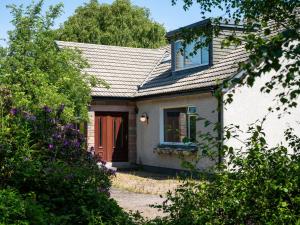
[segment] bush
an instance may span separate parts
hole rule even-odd
[[[97,158],[95,158],[86,151],[84,136],[71,124],[66,124],[61,117],[64,107],[62,106],[55,110],[45,107],[34,114],[15,108],[11,109],[6,115],[1,118],[0,147],[0,186],[3,197],[14,195],[17,201],[13,203],[17,214],[9,214],[5,216],[13,223],[18,223],[19,213],[27,224],[130,224],[131,222],[128,216],[117,204],[114,200],[109,198],[110,178],[114,173],[103,166],[99,168]],[[4,190],[13,187],[16,191],[12,193]]]
[[[37,203],[34,199],[34,195],[28,194],[25,199],[19,194],[17,190],[10,189],[6,189],[0,190],[0,224],[6,225],[13,224],[25,225],[34,224],[46,224],[49,222],[44,219],[49,219],[50,215],[47,215],[41,206],[37,204]]]
[[[25,204],[21,196],[14,191],[12,190],[6,189],[4,190],[0,190],[0,224],[22,224],[26,225],[30,223],[26,220],[25,209]]]
[[[232,148],[224,146],[229,158],[229,165],[227,169],[221,172],[216,171],[213,181],[202,180],[198,181],[186,180],[184,185],[178,188],[174,194],[168,193],[167,200],[161,207],[169,215],[164,218],[149,222],[148,224],[174,224],[178,225],[207,224],[300,224],[300,159],[300,139],[293,135],[291,130],[286,130],[286,138],[289,142],[289,148],[294,151],[291,155],[285,146],[279,146],[275,148],[269,148],[266,143],[263,130],[260,126],[250,127],[251,137],[247,140],[246,151],[240,152],[234,152]]]

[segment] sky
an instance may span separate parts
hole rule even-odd
[[[168,32],[169,31],[201,20],[199,5],[195,4],[187,11],[184,11],[182,7],[182,0],[178,0],[178,3],[174,6],[172,6],[171,0],[131,0],[133,4],[150,9],[152,19],[164,25]],[[6,41],[2,39],[7,39],[7,32],[13,28],[10,22],[12,18],[10,15],[9,9],[6,8],[6,5],[13,4],[18,5],[22,4],[26,6],[32,2],[32,1],[37,2],[37,0],[0,0],[0,46],[6,46]],[[55,27],[59,27],[65,20],[74,13],[75,9],[85,3],[89,2],[89,0],[44,0],[45,4],[44,5],[45,9],[50,5],[54,5],[61,2],[64,4],[64,13],[57,19]],[[209,14],[205,16],[214,16],[219,15],[222,13],[216,10]],[[101,3],[107,3],[111,4],[114,0],[97,0]]]

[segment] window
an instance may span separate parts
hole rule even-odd
[[[180,70],[182,69],[195,67],[209,64],[209,48],[207,47],[203,47],[197,50],[195,55],[194,53],[193,55],[195,44],[199,41],[204,42],[205,38],[203,37],[188,44],[183,51],[181,51],[182,47],[182,43],[180,40],[175,42],[174,44],[175,52],[175,70]]]
[[[117,130],[116,118],[113,118],[113,147],[115,147],[116,146],[117,136],[118,135]]]
[[[164,109],[164,142],[173,142],[177,143],[184,142],[195,142],[196,140],[196,107],[184,107],[180,108],[176,108]]]
[[[99,120],[99,146],[103,146],[103,130],[102,125],[103,121],[102,123],[102,117],[100,117]]]

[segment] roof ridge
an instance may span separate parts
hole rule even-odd
[[[165,46],[164,46],[157,48],[149,48],[133,47],[129,47],[113,45],[96,44],[92,43],[80,42],[68,41],[54,40],[54,41],[56,44],[61,43],[67,43],[83,45],[88,45],[96,47],[100,47],[101,45],[101,47],[116,48],[128,49],[145,50],[156,51],[160,51],[164,50]]]
[[[148,74],[145,78],[144,80],[139,87],[143,87],[143,86],[146,82],[148,79],[152,74],[155,69],[164,58],[166,54],[168,51],[166,48],[165,51],[162,56],[162,57],[159,58],[159,59],[155,64]],[[137,93],[138,93],[139,90],[138,89],[134,95]]]

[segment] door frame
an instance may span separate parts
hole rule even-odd
[[[110,157],[109,154],[112,154],[112,152],[108,152],[107,148],[103,155],[106,159],[111,158],[111,160],[106,160],[109,162],[128,162],[129,160],[129,145],[128,141],[129,137],[129,112],[107,111],[95,111],[94,131],[94,133],[95,141],[94,139],[95,145],[95,153],[96,153],[98,149],[99,135],[99,129],[96,128],[98,128],[97,117],[100,116],[120,116],[124,119],[125,123],[124,125],[125,131],[124,129],[125,133],[126,137],[125,136],[125,141],[124,145],[126,153],[126,159],[121,161],[117,160],[118,161],[114,161],[113,156]],[[103,129],[107,129],[107,125],[105,124],[103,124]],[[105,133],[107,133],[106,136],[108,140],[108,132]],[[105,141],[107,145],[107,140],[105,140]]]

